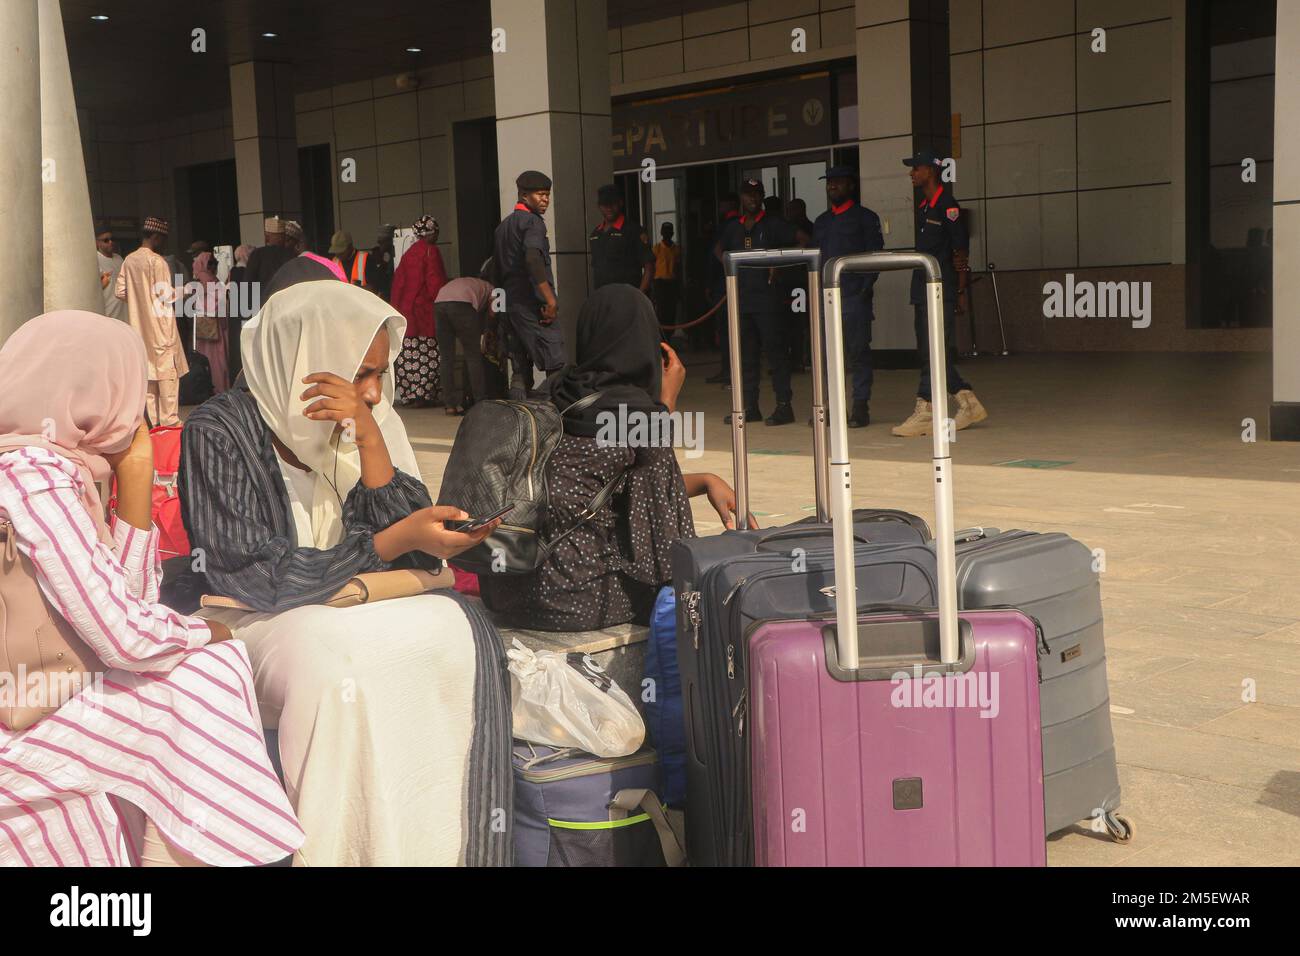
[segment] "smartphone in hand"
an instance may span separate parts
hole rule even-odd
[[[465,533],[475,531],[494,520],[504,516],[513,510],[515,505],[511,504],[490,515],[457,521],[451,521],[445,522],[445,527],[449,530]]]

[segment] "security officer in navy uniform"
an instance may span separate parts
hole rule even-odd
[[[916,226],[916,250],[935,256],[941,267],[948,392],[956,397],[958,407],[954,419],[955,429],[960,430],[986,418],[988,414],[955,365],[954,318],[958,296],[964,297],[968,271],[969,236],[961,208],[941,178],[942,162],[928,149],[902,161],[909,168],[913,186],[919,188],[923,197],[918,206]],[[896,437],[911,437],[930,434],[934,426],[931,407],[931,374],[924,272],[913,270],[911,296],[921,371],[915,410],[907,420],[891,430]]]
[[[603,219],[589,234],[589,243],[592,265],[593,288],[597,289],[613,283],[623,283],[631,285],[648,295],[653,276],[654,256],[642,226],[626,215],[624,198],[616,185],[601,186],[597,195],[597,203]]]
[[[549,375],[563,366],[566,358],[563,334],[557,321],[558,309],[547,228],[543,216],[550,204],[552,181],[544,173],[528,169],[517,178],[518,200],[512,212],[497,226],[494,236],[495,277],[505,294],[506,308],[504,324],[512,367],[511,398],[522,399],[531,385],[533,364]]]
[[[718,202],[718,212],[720,217],[713,239],[713,255],[715,259],[709,271],[707,305],[711,307],[724,298],[725,279],[721,261],[721,241],[729,223],[740,216],[740,199],[736,193],[727,193]],[[718,373],[705,379],[705,383],[730,385],[730,346],[725,307],[718,309],[715,320],[720,353],[720,368]]]
[[[765,425],[774,426],[793,423],[792,393],[786,325],[792,317],[775,277],[776,270],[763,268],[741,268],[737,274],[740,303],[740,346],[742,350],[744,410],[747,421],[756,421],[762,417],[759,405],[761,371],[760,352],[765,355],[770,369],[777,404],[773,414],[765,420]],[[763,208],[764,187],[758,180],[746,180],[741,189],[741,215],[725,223],[717,248],[719,261],[725,252],[754,249],[777,249],[794,245],[794,231],[783,218],[768,215]],[[731,415],[724,419],[730,424]]]
[[[833,166],[825,174],[828,208],[814,222],[814,240],[824,260],[834,257],[883,249],[882,225],[877,214],[859,203],[856,198],[856,174],[850,166]],[[841,287],[842,315],[852,376],[852,410],[848,423],[849,427],[858,428],[869,424],[869,403],[873,381],[873,371],[870,345],[872,336],[873,308],[873,289],[878,273],[845,274]]]

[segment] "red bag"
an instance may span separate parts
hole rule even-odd
[[[480,596],[479,580],[477,574],[462,570],[454,566],[448,565],[453,569],[455,579],[454,588],[457,592],[471,596]]]
[[[159,559],[164,560],[191,553],[191,546],[182,521],[178,484],[178,477],[181,449],[181,426],[157,426],[150,430],[154,462],[154,477],[151,512],[153,524],[160,530]],[[116,509],[116,484],[115,479],[109,504],[111,508]]]

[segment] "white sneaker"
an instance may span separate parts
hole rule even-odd
[[[898,437],[917,437],[930,434],[932,427],[932,408],[931,403],[918,397],[913,414],[902,423],[892,428],[892,434]]]

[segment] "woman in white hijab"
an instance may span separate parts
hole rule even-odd
[[[468,517],[457,510],[432,506],[403,425],[392,407],[391,366],[402,343],[405,320],[379,298],[358,287],[325,279],[301,282],[274,293],[244,330],[241,346],[246,381],[195,410],[186,423],[182,444],[181,495],[186,528],[207,575],[206,591],[238,599],[256,611],[208,611],[249,647],[263,719],[277,734],[286,787],[307,837],[294,862],[305,865],[506,864],[510,857],[509,689],[499,637],[479,613],[446,591],[342,609],[321,605],[354,575],[395,567],[441,568],[442,560],[475,545],[493,526],[469,535],[447,529],[443,522]]]

